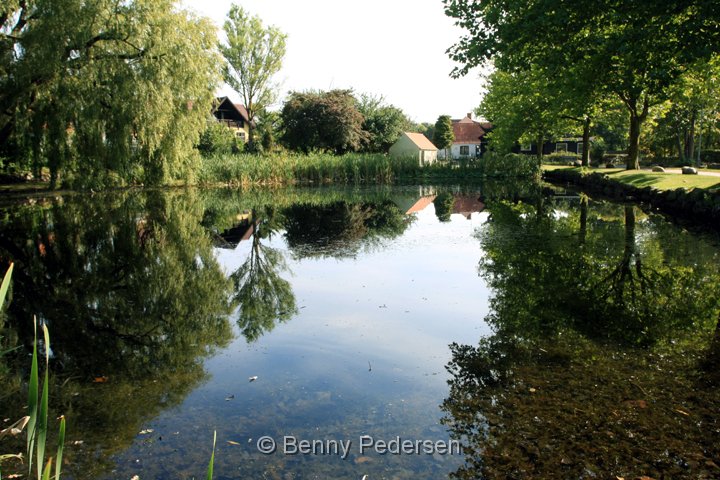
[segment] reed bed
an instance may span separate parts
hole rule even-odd
[[[488,152],[480,159],[463,162],[439,162],[423,166],[414,158],[393,158],[383,154],[362,154],[352,153],[339,156],[322,153],[301,154],[291,153],[281,153],[270,155],[238,154],[217,155],[203,159],[198,182],[203,185],[218,184],[238,186],[266,185],[275,186],[294,184],[390,184],[404,181],[463,180],[470,178],[503,177],[532,177],[540,174],[536,158],[520,155],[496,155]]]

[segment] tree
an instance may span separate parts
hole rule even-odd
[[[469,32],[449,51],[451,58],[461,63],[453,73],[460,76],[476,65],[487,65],[494,61],[498,67],[510,71],[527,69],[532,66],[541,67],[555,75],[572,77],[566,67],[571,66],[587,78],[593,78],[597,88],[620,97],[629,115],[628,169],[639,169],[639,145],[641,128],[648,116],[650,106],[663,100],[670,85],[691,65],[698,61],[707,61],[720,46],[717,15],[713,13],[713,2],[697,0],[661,2],[617,1],[613,0],[564,2],[559,0],[503,1],[444,0],[447,15],[457,19],[456,23]]]
[[[277,86],[271,83],[274,75],[280,70],[285,54],[287,36],[274,26],[264,27],[261,19],[257,16],[251,16],[239,5],[232,5],[224,26],[224,31],[227,36],[227,45],[220,44],[219,48],[226,61],[224,76],[226,83],[241,95],[248,113],[249,127],[249,144],[252,149],[254,141],[254,121],[256,113],[270,105],[274,100],[276,94]]]
[[[358,103],[358,109],[364,118],[363,126],[363,130],[367,132],[368,139],[362,150],[374,153],[379,152],[387,152],[390,147],[400,136],[405,131],[409,130],[410,126],[410,121],[402,110],[392,105],[386,105],[383,96],[375,96],[367,94],[361,94]]]
[[[562,130],[558,125],[560,118],[553,104],[553,99],[543,91],[544,80],[537,72],[527,71],[512,73],[498,70],[490,76],[488,90],[478,109],[478,114],[483,116],[495,125],[489,136],[494,149],[508,152],[519,142],[537,144],[538,160],[542,164],[544,143],[551,135]]]
[[[367,133],[362,129],[364,118],[357,107],[357,102],[350,90],[332,90],[325,92],[291,92],[280,114],[283,126],[282,140],[289,148],[308,152],[313,149],[328,150],[341,154],[346,152],[359,150],[368,137]]]
[[[449,115],[440,115],[435,124],[433,134],[433,143],[438,149],[445,150],[445,157],[448,157],[447,149],[452,146],[454,139],[454,135],[452,127],[452,122]]]
[[[173,0],[138,0],[123,2],[104,0],[85,2],[74,0],[36,0],[4,3],[0,10],[0,147],[19,167],[32,167],[37,174],[42,167],[49,167],[53,184],[62,176],[65,183],[80,185],[98,185],[128,182],[162,183],[170,179],[192,177],[198,162],[197,152],[193,149],[205,124],[219,76],[214,29],[209,20],[197,18],[178,8]]]

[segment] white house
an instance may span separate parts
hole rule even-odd
[[[419,164],[429,164],[434,163],[437,159],[438,150],[426,136],[420,133],[403,132],[398,140],[390,147],[389,152],[391,156],[396,158],[407,157],[412,157],[417,158]]]
[[[487,141],[484,137],[488,131],[493,127],[489,122],[479,122],[472,119],[472,114],[468,113],[466,117],[462,119],[452,119],[452,125],[454,136],[454,141],[449,150],[450,158],[457,160],[479,158],[486,149]],[[440,158],[444,158],[445,152],[441,150],[439,153]]]

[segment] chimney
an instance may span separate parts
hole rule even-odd
[[[468,119],[472,119],[472,113],[467,113],[467,117]]]

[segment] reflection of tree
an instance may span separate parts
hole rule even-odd
[[[453,211],[454,201],[454,196],[450,193],[445,192],[437,195],[433,202],[435,209],[435,213],[439,221],[444,222],[449,222],[451,215]]]
[[[248,342],[252,342],[275,327],[276,322],[285,322],[297,313],[296,301],[290,282],[280,277],[280,273],[289,269],[282,253],[278,250],[263,244],[260,240],[272,234],[271,222],[274,217],[271,212],[266,211],[268,218],[267,223],[262,223],[258,218],[258,213],[254,211],[252,217],[255,227],[250,252],[247,259],[231,276],[235,286],[234,300],[240,305],[238,324]]]
[[[71,465],[66,470],[97,479],[112,464],[104,457],[127,447],[137,435],[141,424],[165,409],[178,404],[205,378],[201,360],[217,347],[227,345],[232,334],[228,318],[232,308],[229,301],[231,285],[215,259],[209,237],[200,224],[203,210],[193,193],[151,192],[51,200],[32,208],[11,210],[0,226],[0,258],[15,260],[14,295],[8,322],[27,345],[32,339],[32,315],[50,324],[53,355],[52,366],[56,375],[51,405],[69,416],[68,431],[85,444],[67,449],[66,455]],[[12,406],[2,401],[3,417],[17,417],[18,411],[4,411]]]
[[[452,475],[456,478],[631,478],[642,475],[672,478],[713,478],[720,472],[713,462],[720,452],[718,428],[709,433],[706,426],[720,424],[715,380],[718,302],[716,294],[720,285],[716,250],[705,247],[703,241],[645,218],[639,223],[635,209],[605,205],[564,206],[547,203],[541,208],[499,202],[492,207],[492,219],[480,235],[486,255],[479,268],[495,292],[488,320],[495,332],[477,346],[452,345],[450,392],[442,407],[452,434],[466,443],[466,464]],[[675,254],[679,250],[689,254],[689,259]]]
[[[380,238],[393,238],[402,234],[412,221],[412,217],[407,216],[390,200],[374,202],[361,202],[337,201],[326,205],[296,204],[284,209],[286,238],[291,249],[300,256],[352,256],[365,246],[371,245]]]
[[[132,374],[181,366],[194,362],[198,355],[206,353],[207,346],[226,343],[231,332],[227,321],[229,285],[214,257],[209,239],[199,224],[201,211],[191,197],[154,192],[147,195],[130,195],[100,199],[80,198],[53,204],[46,210],[36,210],[5,225],[0,236],[0,248],[16,261],[15,296],[11,311],[14,326],[23,332],[26,341],[32,338],[30,318],[34,315],[50,323],[53,334],[53,351],[67,368],[76,368],[88,375],[103,375],[120,371]]]
[[[667,254],[665,245],[682,248],[692,240],[676,231],[671,238],[665,230],[655,231],[655,224],[646,220],[638,227],[634,207],[595,206],[594,212],[587,212],[583,202],[568,209],[557,208],[551,204],[539,209],[522,203],[516,205],[500,202],[492,207],[492,219],[480,236],[487,254],[480,266],[481,272],[498,294],[492,301],[495,312],[506,318],[522,318],[533,312],[532,323],[538,330],[549,331],[567,324],[599,340],[608,338],[634,344],[651,344],[679,329],[690,329],[698,325],[716,301],[711,286],[705,279],[714,278],[713,259],[696,266],[692,263],[669,262],[675,258]],[[695,255],[707,255],[706,251],[698,247]],[[519,331],[527,331],[529,325],[518,325]],[[580,236],[580,246],[574,238]]]

